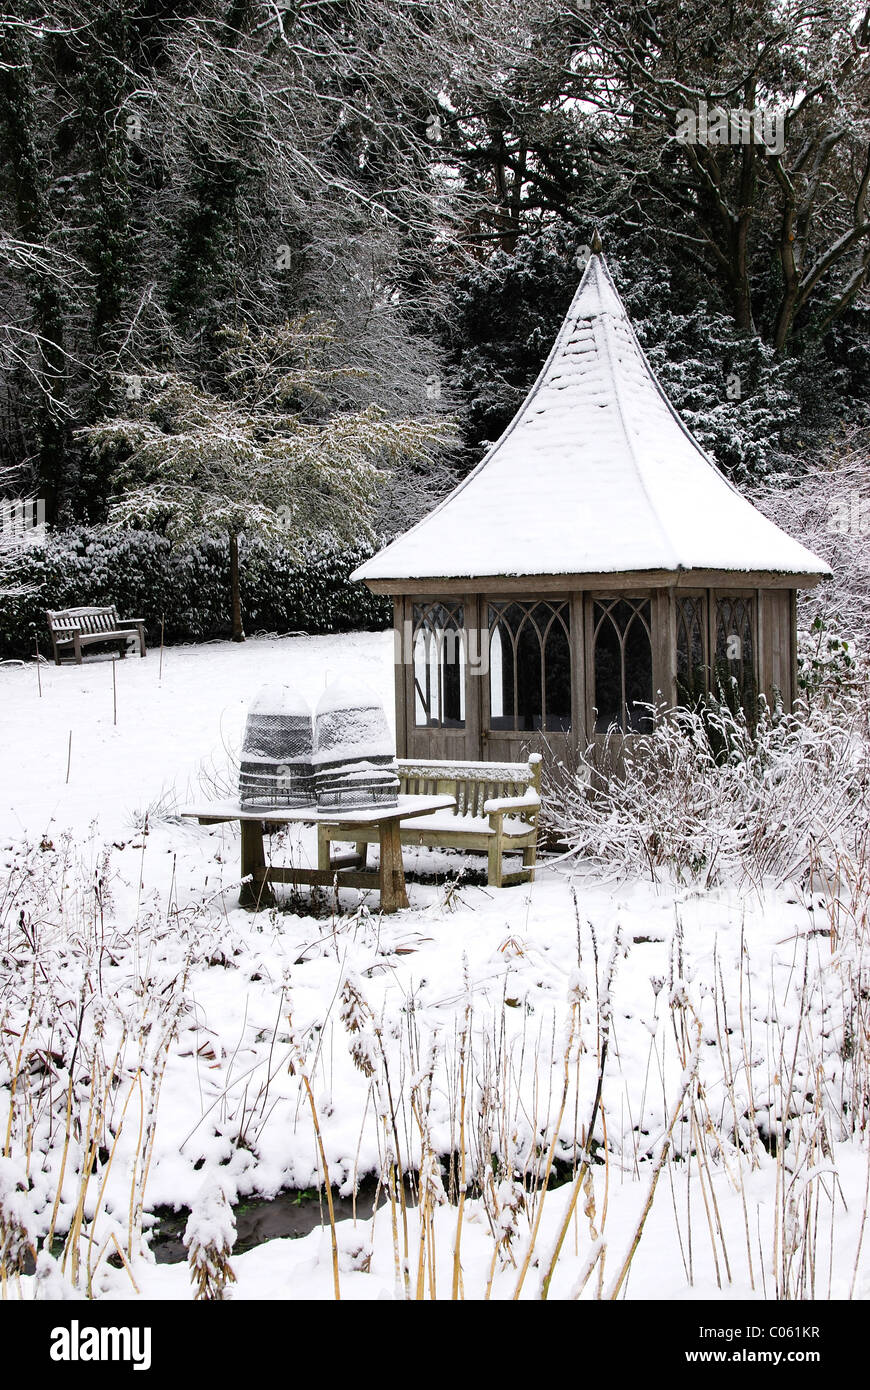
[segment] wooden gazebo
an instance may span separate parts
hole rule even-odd
[[[719,687],[752,709],[761,693],[790,707],[796,693],[796,590],[814,585],[829,572],[824,563],[767,519],[719,472],[682,423],[653,375],[599,249],[592,255],[550,355],[512,423],[471,474],[431,513],[358,569],[353,577],[395,600],[397,751],[405,757],[514,760],[545,741],[561,757],[617,726],[627,734],[649,727],[649,705],[687,703]]]

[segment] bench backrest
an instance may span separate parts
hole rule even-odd
[[[467,761],[454,761],[398,759],[400,791],[404,795],[453,795],[456,801],[455,815],[484,816],[484,802],[496,799],[521,797],[531,788],[540,793],[541,769],[541,755],[532,754],[527,763],[478,763]]]
[[[51,631],[57,637],[72,637],[76,632],[85,635],[93,635],[103,632],[111,632],[116,630],[118,621],[117,612],[114,607],[79,607],[58,611],[48,611],[47,615]]]

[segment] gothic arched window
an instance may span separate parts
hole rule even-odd
[[[543,601],[535,603],[519,602],[491,604],[489,608],[490,724],[491,729],[526,731],[568,731],[571,727],[571,653],[569,604],[564,601]]]
[[[648,732],[652,723],[649,709],[642,707],[652,703],[652,655],[650,625],[650,601],[641,599],[597,599],[592,604],[595,695],[595,733],[605,733],[613,724],[627,732]]]
[[[428,605],[415,604],[413,608],[413,629],[412,642],[415,698],[415,723],[417,727],[447,727],[462,728],[465,724],[465,690],[466,660],[463,606],[436,602]]]
[[[753,628],[753,601],[750,597],[718,598],[716,608],[715,659],[717,691],[734,710],[741,705],[751,719],[755,718],[757,697]]]
[[[709,681],[709,666],[706,651],[707,647],[706,632],[707,610],[704,596],[680,596],[676,602],[677,684],[677,699],[679,704],[691,707],[701,701],[707,692]]]

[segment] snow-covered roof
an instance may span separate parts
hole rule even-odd
[[[722,474],[694,440],[664,394],[641,347],[601,254],[592,255],[544,368],[512,422],[470,475],[426,517],[355,571],[354,580],[380,580],[697,570],[826,575],[826,564],[764,517]]]

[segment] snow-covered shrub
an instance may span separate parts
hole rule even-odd
[[[831,631],[825,619],[820,613],[816,613],[808,628],[799,633],[798,658],[798,684],[808,697],[815,697],[833,690],[839,690],[860,678],[854,642]]]
[[[629,876],[644,867],[652,876],[705,884],[733,880],[757,884],[770,875],[779,882],[803,878],[814,864],[835,866],[840,853],[855,854],[870,810],[870,745],[866,691],[847,691],[824,705],[799,706],[793,715],[763,707],[753,730],[743,714],[711,700],[702,711],[682,709],[661,712],[652,733],[623,742],[617,730],[612,731],[604,761],[613,769],[605,782],[596,771],[602,764],[601,750],[581,756],[578,774],[569,778],[552,769],[543,804],[546,823],[583,859]]]
[[[25,544],[16,537],[7,533],[0,526],[0,600],[24,597],[29,591],[29,583],[22,577],[27,568],[27,549]]]
[[[166,1064],[185,1003],[187,968],[185,953],[162,966],[135,967],[135,983],[121,960],[130,950],[137,961],[146,959],[159,923],[148,911],[134,924],[114,921],[112,851],[103,851],[94,863],[92,844],[79,847],[67,833],[34,846],[21,846],[0,867],[0,961],[4,982],[0,997],[0,1128],[9,1158],[0,1158],[0,1266],[18,1273],[26,1256],[48,1253],[61,1241],[60,1273],[71,1287],[90,1296],[99,1285],[107,1257],[117,1255],[128,1262],[142,1250],[146,1187],[155,1143],[158,1102]]]
[[[870,431],[854,427],[832,443],[825,457],[797,477],[778,478],[753,496],[753,501],[768,517],[831,565],[832,578],[798,597],[798,619],[801,684],[809,691],[855,679],[854,662],[870,654]]]
[[[740,486],[765,477],[791,444],[800,418],[800,404],[794,370],[758,338],[737,333],[731,315],[700,302],[685,313],[662,307],[636,320],[637,333],[665,393],[697,441]]]
[[[250,632],[301,630],[312,633],[383,629],[390,626],[392,614],[390,602],[370,593],[363,584],[349,583],[349,574],[373,552],[370,547],[308,547],[300,561],[287,549],[261,541],[251,541],[243,556],[242,601],[247,627]]]
[[[227,1285],[237,1279],[229,1260],[236,1238],[235,1219],[226,1187],[220,1182],[208,1181],[201,1189],[195,1201],[187,1222],[183,1240],[187,1248],[191,1280],[195,1289],[195,1300],[220,1301],[225,1299]]]
[[[159,641],[162,621],[165,642],[201,642],[228,636],[229,574],[228,541],[208,536],[173,546],[168,539],[147,531],[114,531],[103,527],[52,533],[43,544],[28,546],[18,560],[17,578],[30,592],[0,597],[0,658],[33,656],[37,639],[43,653],[51,651],[44,611],[85,604],[115,605],[122,616],[143,616],[151,643]],[[390,606],[347,577],[372,551],[364,547],[311,548],[300,558],[281,545],[254,540],[243,547],[242,604],[248,631],[291,631],[324,632],[388,627]]]
[[[23,1272],[28,1251],[35,1256],[35,1244],[28,1228],[28,1215],[25,1196],[28,1186],[26,1175],[22,1167],[9,1158],[0,1156],[0,1277],[4,1278]]]

